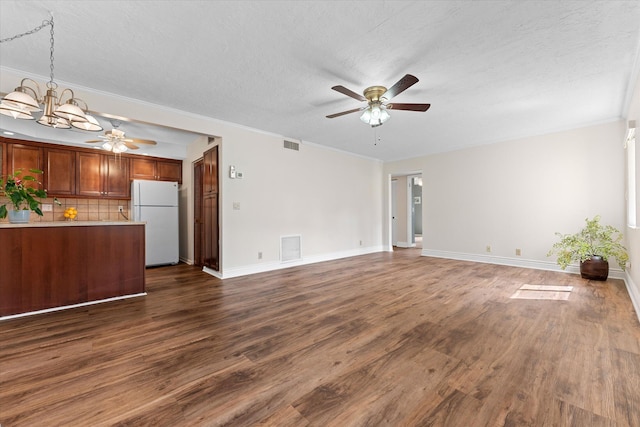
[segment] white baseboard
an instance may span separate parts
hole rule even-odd
[[[226,279],[236,277],[288,268],[333,260],[384,251],[385,247],[381,246],[362,248],[325,254],[310,256],[303,256],[303,259],[287,262],[274,261],[272,262],[266,262],[238,267],[224,268],[222,272],[215,271],[204,267],[203,271],[220,279]]]
[[[456,252],[423,249],[420,255],[442,258],[452,259],[493,264],[536,269],[569,273],[579,274],[579,265],[569,265],[566,270],[562,270],[555,262],[526,259],[479,254],[472,254]],[[610,267],[609,274],[609,278],[620,279],[625,279],[625,274],[621,269]]]
[[[403,242],[396,242],[395,246],[399,247],[400,248],[407,248],[416,247],[416,245],[415,243]]]
[[[640,322],[640,289],[633,281],[628,273],[626,273],[625,282],[626,287],[631,299],[634,308]]]

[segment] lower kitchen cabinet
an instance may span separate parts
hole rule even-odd
[[[145,291],[145,225],[141,223],[68,223],[62,222],[44,226],[33,224],[17,225],[0,223],[0,270],[2,274],[0,282],[0,317],[132,295],[142,295]]]

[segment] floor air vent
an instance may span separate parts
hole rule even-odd
[[[299,143],[291,141],[284,140],[284,148],[293,150],[298,151],[299,151]]]
[[[294,235],[292,236],[285,236],[281,237],[281,248],[280,252],[281,262],[285,262],[299,260],[301,259],[301,235]]]

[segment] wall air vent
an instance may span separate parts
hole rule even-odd
[[[284,147],[285,149],[289,149],[297,151],[299,151],[299,143],[291,141],[285,140],[284,141]]]
[[[301,260],[301,235],[292,235],[290,236],[282,236],[281,239],[280,258],[281,262],[285,262],[292,261]]]

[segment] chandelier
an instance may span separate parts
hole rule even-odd
[[[24,36],[33,34],[48,26],[50,27],[50,81],[46,83],[46,91],[44,97],[37,82],[28,78],[24,78],[16,89],[4,97],[0,103],[0,114],[12,117],[16,119],[35,120],[33,113],[44,111],[36,123],[58,129],[68,129],[72,127],[89,131],[100,131],[104,129],[95,118],[87,113],[89,109],[84,101],[76,97],[71,89],[65,89],[61,92],[59,98],[56,91],[58,87],[54,80],[54,21],[52,15],[50,20],[44,20],[41,25],[30,31],[5,39],[0,40],[0,43],[11,41]]]

